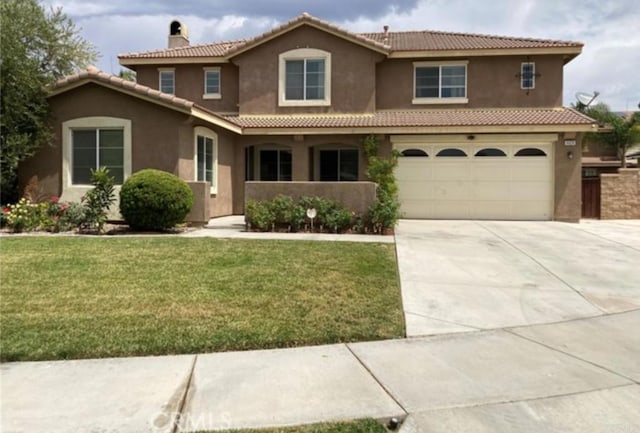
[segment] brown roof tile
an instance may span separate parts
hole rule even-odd
[[[243,40],[229,41],[136,53],[128,53],[117,56],[122,60],[133,59],[208,57],[226,57],[245,50],[289,29],[305,23],[309,23],[355,40],[374,49],[385,51],[435,51],[458,50],[544,48],[581,47],[583,43],[567,41],[475,34],[429,31],[406,31],[383,33],[354,33],[305,13],[290,21],[253,38]]]
[[[547,126],[576,125],[588,125],[592,123],[591,119],[574,110],[567,108],[538,108],[534,109],[453,109],[431,110],[384,111],[369,115],[285,115],[263,116],[224,116],[225,119],[243,128],[282,128],[286,129],[309,128],[368,128],[391,127],[444,127],[467,126],[524,126],[543,125]]]
[[[569,47],[581,47],[582,43],[577,42],[502,36],[432,31],[407,31],[403,32],[389,32],[386,37],[393,51],[421,51],[462,50],[495,49],[540,48]],[[364,33],[363,35],[372,40],[385,41],[385,33]]]
[[[191,101],[158,91],[149,87],[132,82],[111,74],[106,73],[90,65],[87,69],[66,77],[58,81],[52,86],[51,91],[54,95],[63,91],[69,86],[77,83],[83,80],[91,80],[113,86],[120,87],[133,92],[156,99],[157,101],[167,103],[183,109],[190,109],[195,105]]]

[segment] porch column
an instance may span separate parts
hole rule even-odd
[[[292,181],[308,181],[309,177],[310,169],[309,165],[310,161],[309,154],[309,147],[305,143],[294,141],[292,148]]]

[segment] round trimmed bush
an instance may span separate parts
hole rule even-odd
[[[193,193],[185,181],[168,172],[152,169],[144,169],[130,176],[123,184],[120,193],[120,211],[126,223],[132,228],[138,230],[166,230],[183,221],[192,208],[194,198]]]

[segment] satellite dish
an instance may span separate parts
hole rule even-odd
[[[593,94],[588,93],[584,92],[578,92],[574,95],[579,103],[580,104],[586,107],[587,107],[599,96],[599,92],[594,90]]]

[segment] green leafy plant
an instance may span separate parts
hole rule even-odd
[[[250,228],[251,229],[255,229],[261,231],[268,231],[273,229],[276,221],[276,217],[270,202],[264,201],[248,200],[245,209],[245,215],[246,221]]]
[[[173,174],[163,171],[152,169],[145,169],[134,174],[127,179],[122,186],[120,193],[120,211],[126,223],[135,230],[151,230],[158,231],[170,229],[183,221],[193,206],[194,200],[193,192],[186,182]]]
[[[379,145],[375,135],[369,135],[364,140],[363,145],[368,161],[367,175],[369,179],[377,184],[376,197],[376,201],[369,207],[368,217],[374,231],[383,234],[385,229],[394,227],[400,216],[400,204],[398,198],[398,187],[394,172],[396,166],[398,161],[398,152],[392,151],[390,158],[384,158],[379,156]]]
[[[96,230],[100,233],[108,219],[107,214],[109,209],[115,201],[115,195],[114,188],[115,180],[109,173],[107,167],[101,167],[96,170],[91,170],[91,183],[94,187],[86,193],[82,200],[84,207],[84,217],[81,225],[81,229]]]

